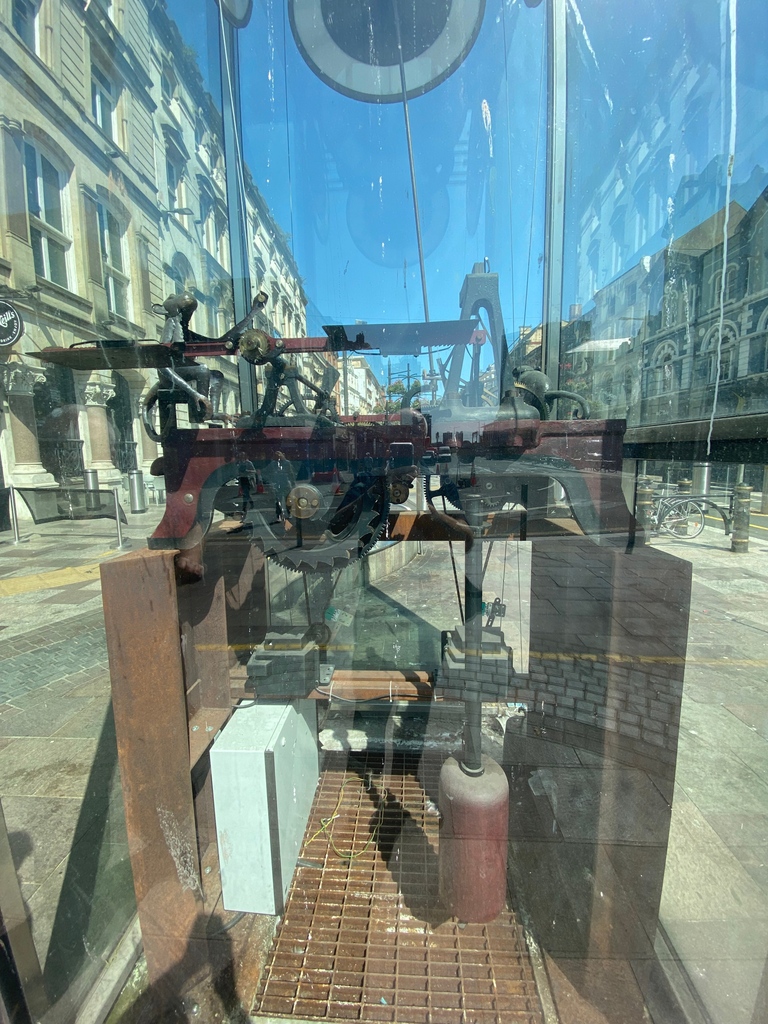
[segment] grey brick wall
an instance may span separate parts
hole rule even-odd
[[[537,715],[552,734],[560,732],[565,742],[579,742],[634,763],[646,763],[667,776],[674,771],[687,640],[691,576],[690,563],[646,547],[627,553],[599,546],[587,538],[566,537],[535,541],[532,554],[531,626],[529,672],[515,675],[511,654],[502,641],[497,650],[485,650],[467,667],[463,653],[463,637],[457,630],[451,635],[436,685],[436,693],[451,700],[479,694],[482,700],[526,703],[533,720]]]
[[[303,642],[304,630],[280,633],[268,632],[262,644],[257,645],[247,664],[248,685],[259,696],[305,697],[319,682],[319,649],[313,641]]]

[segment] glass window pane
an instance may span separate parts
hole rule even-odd
[[[62,194],[61,182],[59,173],[56,169],[45,157],[41,156],[44,213],[42,218],[54,228],[63,231],[63,224],[61,198]]]
[[[110,291],[111,303],[110,307],[111,311],[124,318],[128,316],[127,301],[127,291],[126,286],[115,278],[111,278],[110,281],[111,286]]]
[[[34,52],[36,48],[36,26],[35,22],[37,11],[35,5],[27,0],[13,0],[13,27],[28,48]]]
[[[99,125],[102,130],[110,139],[114,139],[114,106],[111,99],[107,94],[102,92],[100,95],[101,100],[100,107],[100,116],[98,120]]]
[[[40,210],[38,194],[38,181],[37,160],[35,151],[30,145],[25,145],[25,166],[26,190],[28,211],[35,216],[40,216]]]
[[[35,272],[37,276],[46,277],[46,271],[43,253],[43,237],[39,229],[31,228],[31,239]]]
[[[49,237],[46,241],[50,271],[50,280],[63,287],[68,287],[68,278],[66,256],[67,248]]]
[[[393,0],[121,1],[110,23],[99,0],[73,21],[69,3],[45,0],[40,25],[53,32],[50,70],[23,43],[38,7],[10,0],[17,32],[5,36],[18,75],[0,77],[0,109],[22,124],[0,126],[0,166],[26,175],[0,184],[20,215],[4,224],[0,273],[26,325],[6,368],[0,443],[0,531],[8,483],[52,518],[20,522],[24,545],[0,544],[0,796],[48,1006],[30,1008],[30,1018],[66,1024],[144,948],[113,1021],[172,1016],[477,1021],[762,1024],[768,972],[768,700],[764,697],[768,505],[768,6],[764,0]],[[245,717],[243,745],[257,753],[237,796],[222,796],[216,759]],[[500,793],[495,805],[468,798],[469,826],[454,834],[452,770],[460,798]],[[123,88],[126,102],[119,155],[107,143]],[[230,895],[226,857],[243,855],[242,889]],[[265,724],[284,714],[294,730],[282,746]],[[235,829],[216,834],[232,807]],[[266,872],[253,871],[260,839]]]
[[[107,213],[108,228],[109,250],[109,262],[113,268],[119,271],[123,272],[122,241],[122,234],[119,223],[111,213]]]

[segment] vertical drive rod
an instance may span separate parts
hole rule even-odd
[[[18,513],[15,494],[15,489],[12,485],[9,489],[9,506],[14,539],[12,544],[17,545],[20,543],[20,537],[18,519]]]
[[[472,775],[483,775],[482,758],[482,710],[481,691],[482,609],[482,546],[481,535],[482,519],[480,494],[471,494],[466,497],[465,504],[467,520],[473,534],[472,541],[465,546],[465,713],[463,753],[461,766],[465,773]]]
[[[115,507],[115,518],[117,534],[117,545],[118,549],[123,549],[125,546],[123,538],[120,516],[119,487],[115,486],[112,490]]]

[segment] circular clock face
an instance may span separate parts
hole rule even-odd
[[[304,59],[313,71],[332,88],[352,98],[370,102],[399,102],[403,97],[400,62],[401,52],[407,98],[418,96],[437,86],[459,67],[473,46],[483,19],[485,0],[386,0],[380,3],[369,0],[288,0],[290,23],[295,41]]]
[[[226,19],[237,28],[242,28],[249,22],[252,10],[252,0],[216,0],[220,5]]]

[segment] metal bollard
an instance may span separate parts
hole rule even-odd
[[[131,513],[136,514],[147,513],[147,506],[143,475],[142,471],[136,470],[128,472],[129,482],[129,492]]]
[[[694,492],[698,495],[709,494],[711,475],[711,464],[702,462],[700,463],[694,463],[693,470],[693,484]]]
[[[636,517],[639,524],[644,528],[651,528],[651,524],[653,504],[653,488],[648,478],[642,478],[638,480],[636,495]]]
[[[731,543],[731,551],[737,553],[747,553],[749,544],[750,517],[751,507],[751,493],[752,489],[751,485],[738,484],[735,489],[735,494]]]
[[[96,511],[100,508],[98,471],[94,469],[86,469],[84,472],[84,485],[86,493],[85,499],[87,511]]]
[[[678,494],[683,495],[687,495],[692,493],[693,480],[683,478],[678,480]]]

